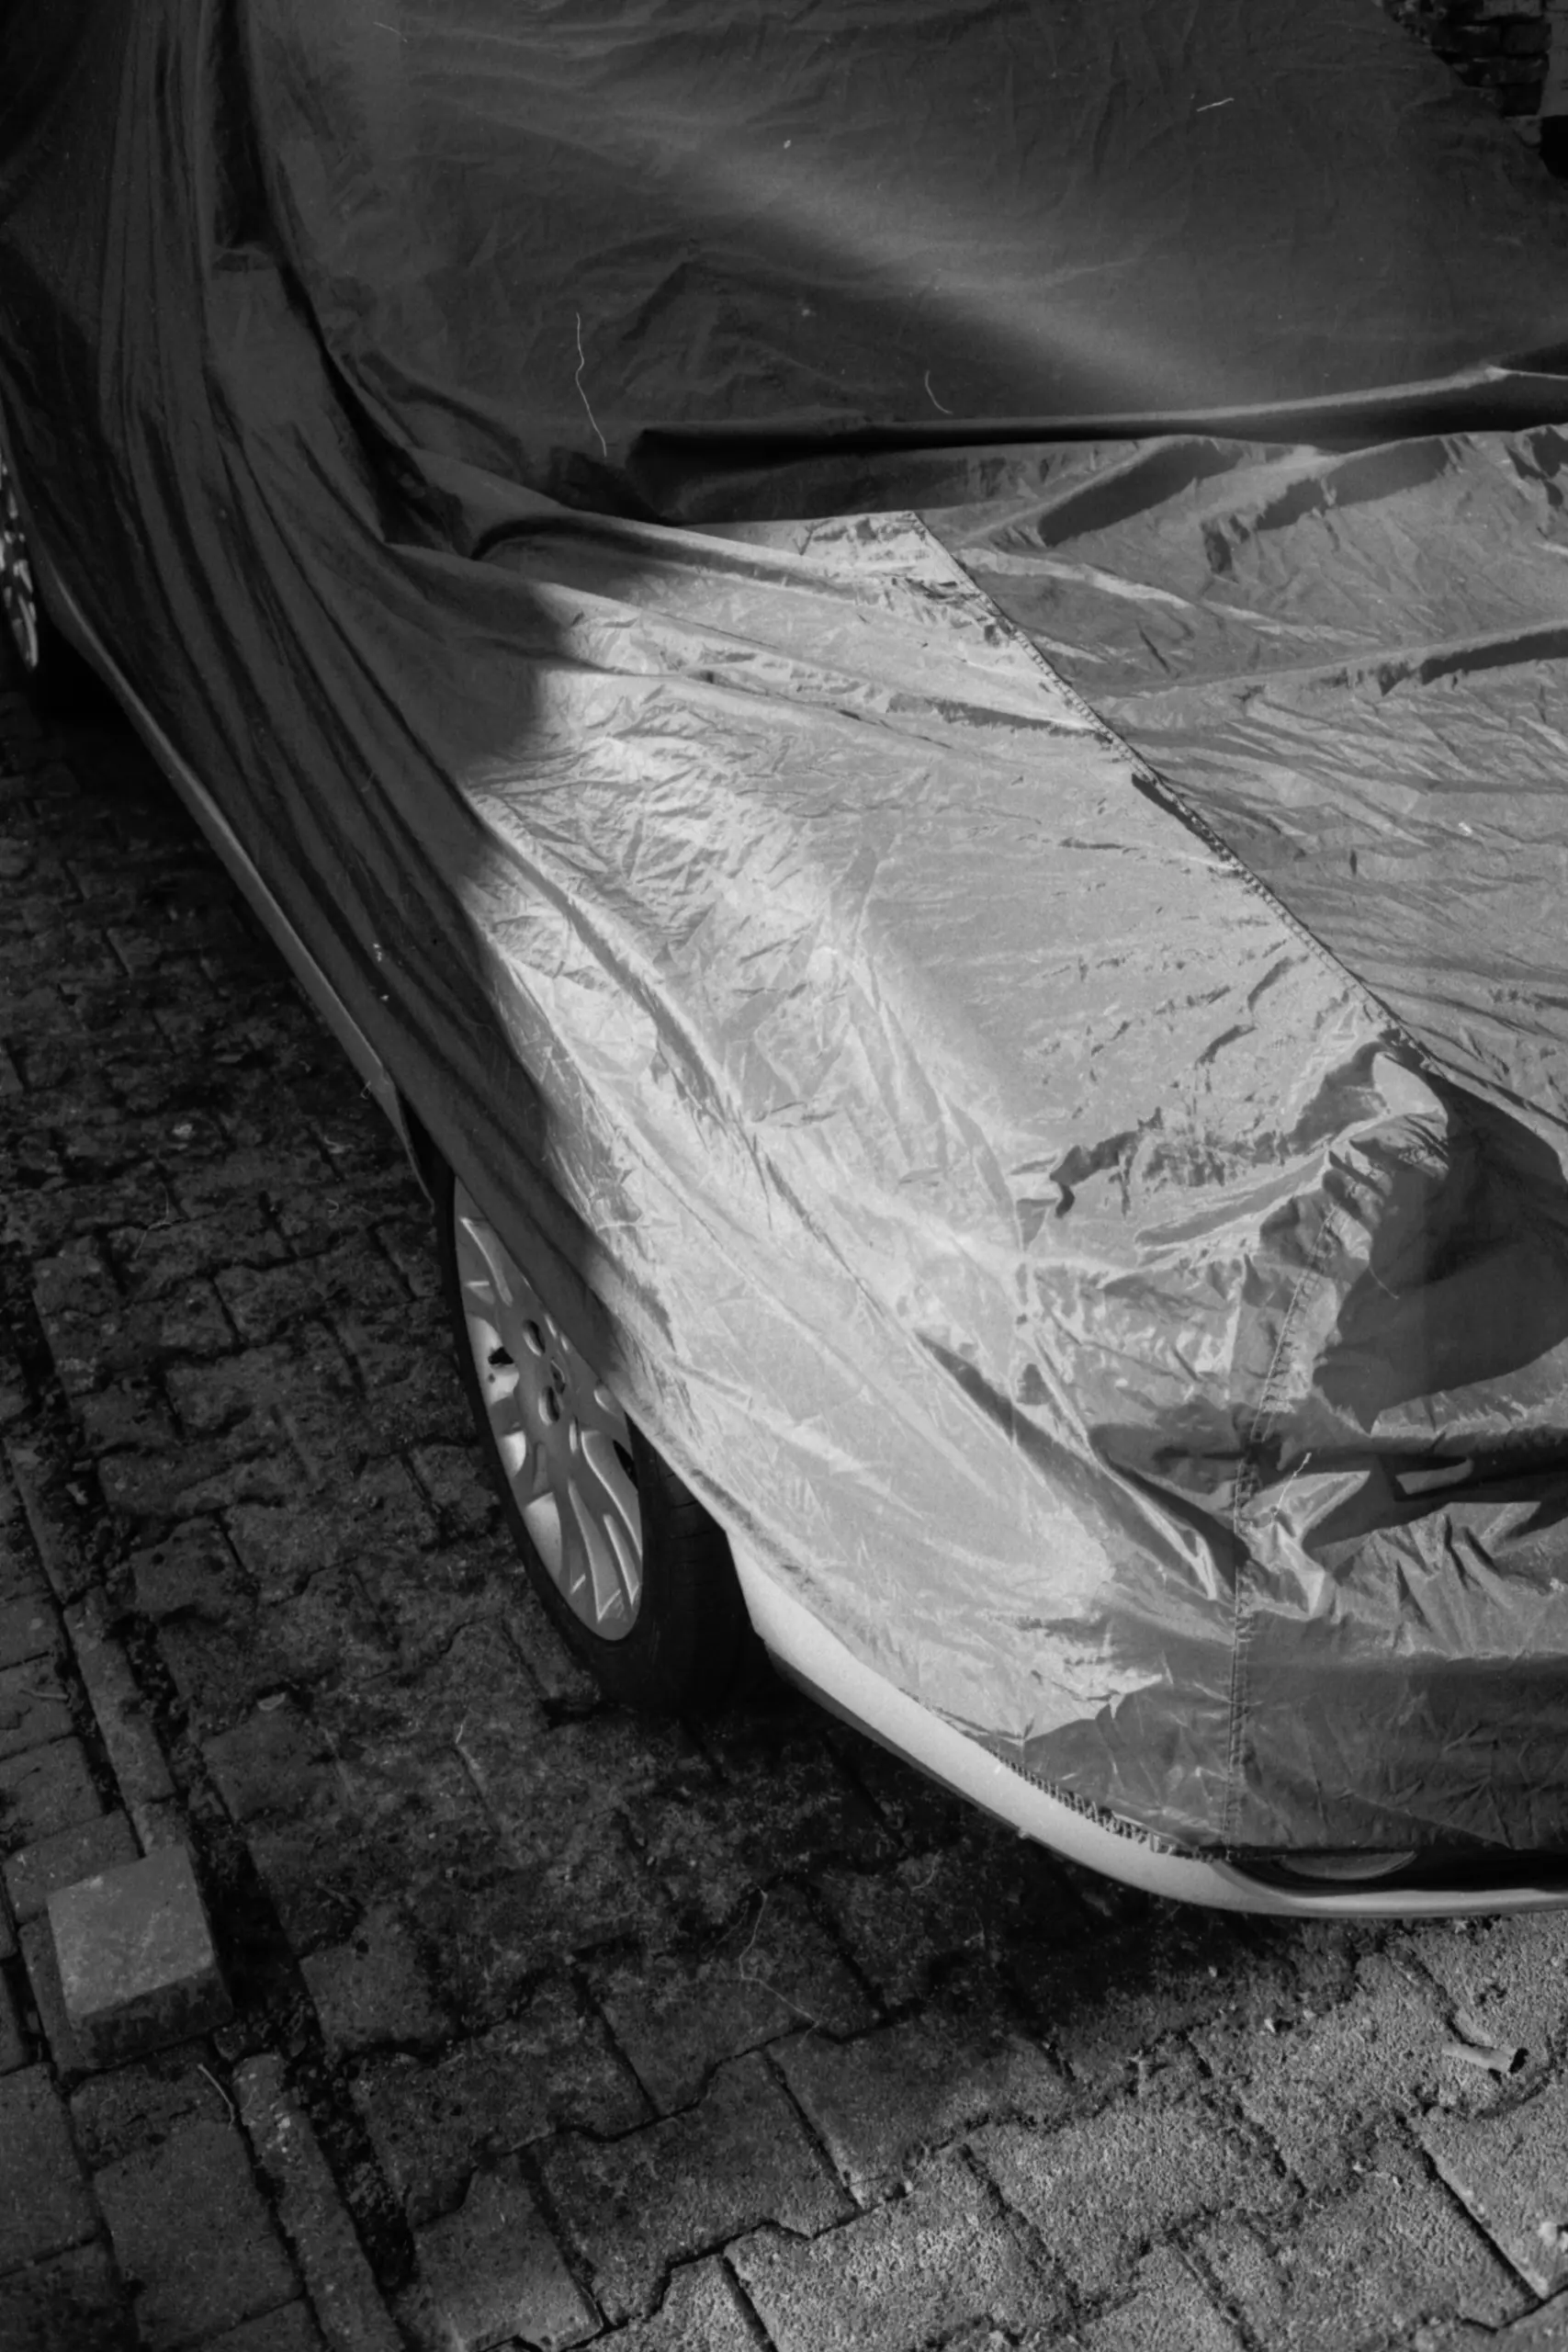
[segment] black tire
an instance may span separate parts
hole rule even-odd
[[[573,1655],[587,1667],[610,1702],[663,1716],[713,1713],[750,1683],[761,1659],[726,1537],[706,1510],[630,1419],[626,1420],[626,1448],[616,1446],[630,1473],[641,1521],[641,1590],[628,1630],[604,1639],[571,1606],[531,1536],[492,1430],[466,1309],[458,1256],[459,1193],[451,1171],[442,1164],[432,1169],[442,1282],[463,1385],[485,1459],[523,1568],[546,1613]]]

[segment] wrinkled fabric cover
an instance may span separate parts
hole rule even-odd
[[[1568,214],[1529,154],[1370,0],[820,0],[782,10],[770,0],[557,0],[546,8],[497,0],[266,0],[243,11],[273,209],[315,320],[367,412],[394,438],[476,458],[547,491],[586,484],[648,430],[671,424],[804,428],[1276,401],[1413,380],[1568,339]]]
[[[517,254],[573,253],[574,203],[550,196],[523,239],[495,191],[471,218],[460,155],[497,121],[541,187],[548,179],[484,7],[385,17],[418,53],[423,99],[448,98],[445,177],[366,178],[355,124],[400,119],[402,66],[365,8],[85,7],[87,40],[29,67],[50,103],[0,151],[0,398],[44,545],[427,1125],[677,1465],[863,1659],[1073,1799],[1193,1847],[1563,1841],[1559,1308],[1565,1277],[1545,931],[1476,1023],[1421,1003],[1420,904],[1446,906],[1491,806],[1482,865],[1495,889],[1517,741],[1480,677],[1364,684],[1444,596],[1420,503],[1515,463],[1500,444],[1454,445],[1334,601],[1334,567],[1223,594],[1277,543],[1231,516],[1232,572],[1193,534],[1190,486],[1145,496],[1159,453],[1085,448],[947,463],[938,532],[908,513],[693,528],[566,512],[525,486],[715,397],[767,324],[724,298],[713,366],[681,308],[622,320],[614,442],[589,435],[575,371],[503,305]],[[1303,62],[1282,102],[1301,138],[1326,23],[1413,93],[1399,135],[1465,166],[1466,205],[1371,364],[1401,374],[1498,356],[1550,321],[1551,235],[1520,212],[1506,153],[1361,0],[1353,8],[1187,11],[1158,71],[1111,10],[1079,188],[1155,156],[1186,187],[1211,85],[1192,25],[1268,25]],[[820,87],[756,52],[808,130],[855,158],[965,90],[963,43],[1058,15],[994,8],[921,17],[932,79],[900,62],[888,103],[846,66],[865,55],[826,6],[790,20],[822,39]],[[1379,246],[1359,277],[1315,183],[1283,249],[1303,289],[1299,343],[1201,335],[1171,347],[1269,391],[1333,389],[1331,322],[1381,318],[1400,281]],[[1014,70],[961,153],[1001,217],[1063,118]],[[1538,438],[1515,510],[1535,533],[1502,633],[1555,623],[1551,445]],[[847,413],[897,413],[912,366],[895,318],[857,342],[836,288]],[[530,72],[553,28],[552,125],[583,137],[588,8],[536,14]],[[1475,709],[1451,811],[1392,705]],[[1315,738],[1269,671],[1300,610],[1309,664],[1343,670]],[[1531,839],[1548,838],[1554,657],[1533,666]],[[1292,826],[1332,864],[1345,823],[1373,879],[1293,894]],[[1192,209],[1191,287],[1263,247]],[[1292,459],[1301,528],[1340,529],[1326,460]],[[1513,915],[1479,899],[1442,936],[1514,956]],[[1053,315],[1013,272],[1029,361],[986,413],[1021,399]],[[673,248],[652,204],[616,218],[645,270]],[[1191,811],[1057,673],[1067,673],[1191,796]],[[1164,316],[1100,298],[1089,311],[1159,344]],[[1061,199],[1029,216],[1080,256],[1082,220]],[[1243,477],[1274,455],[1216,450],[1192,478]],[[978,283],[993,255],[982,220],[959,256]],[[675,42],[696,113],[706,54]],[[1117,144],[1131,89],[1145,94],[1131,152]],[[407,327],[420,288],[456,313]],[[1058,544],[1050,510],[1088,493]],[[1122,508],[1092,496],[1133,468]]]

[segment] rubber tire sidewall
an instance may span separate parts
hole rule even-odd
[[[522,1566],[547,1615],[573,1656],[589,1669],[609,1701],[641,1712],[670,1715],[710,1713],[734,1696],[754,1668],[757,1648],[727,1539],[716,1521],[627,1417],[642,1526],[642,1592],[637,1619],[629,1634],[614,1642],[595,1634],[572,1611],[549,1576],[528,1533],[494,1443],[468,1338],[458,1278],[455,1235],[455,1182],[444,1164],[433,1172],[442,1286],[457,1353],[459,1374],[486,1462]]]

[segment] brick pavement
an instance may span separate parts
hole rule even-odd
[[[108,719],[45,729],[0,674],[0,2342],[7,2352],[487,2352],[491,2346],[1066,2352],[1442,2352],[1568,2347],[1568,1919],[1424,1928],[1273,1927],[1173,1911],[1021,1846],[782,1691],[713,1726],[642,1725],[601,1706],[513,1572],[469,1443],[437,1307],[423,1203],[395,1148],[136,746]],[[194,1858],[234,2014],[214,2032],[109,2067],[89,2065],[66,2017],[46,1923],[51,1893],[177,1842]],[[1444,2055],[1455,2040],[1521,2050],[1501,2075]]]

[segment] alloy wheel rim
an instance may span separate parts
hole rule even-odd
[[[642,1593],[642,1524],[626,1420],[609,1390],[548,1314],[536,1292],[460,1183],[454,1195],[454,1238],[466,1333],[494,1446],[524,1525],[554,1587],[580,1623],[602,1640],[624,1640],[637,1623]]]
[[[39,664],[39,631],[37,591],[24,535],[15,484],[4,457],[0,455],[0,602],[13,643],[28,674],[36,673]]]

